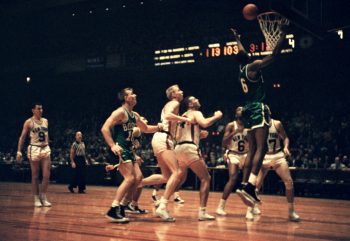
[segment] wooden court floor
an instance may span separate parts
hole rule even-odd
[[[0,187],[0,241],[44,240],[52,241],[61,240],[76,240],[83,241],[106,240],[110,241],[125,240],[154,240],[165,241],[222,240],[350,240],[350,201],[306,198],[296,198],[296,210],[303,220],[298,223],[287,221],[287,204],[284,197],[278,196],[261,196],[264,203],[261,207],[262,215],[249,222],[245,220],[245,207],[237,196],[233,194],[228,201],[226,209],[229,214],[225,217],[219,217],[214,221],[197,221],[197,216],[199,195],[197,191],[182,191],[181,194],[186,204],[179,204],[169,203],[169,209],[176,219],[176,223],[165,223],[155,216],[150,196],[152,190],[144,189],[140,202],[140,207],[148,209],[150,213],[143,215],[129,215],[131,222],[127,224],[118,224],[109,222],[104,216],[110,205],[115,193],[115,187],[88,186],[86,194],[72,194],[68,192],[65,185],[50,185],[48,196],[53,205],[51,208],[34,208],[32,196],[30,194],[30,183],[7,183],[1,182]],[[210,214],[214,214],[221,193],[210,192],[208,210]]]

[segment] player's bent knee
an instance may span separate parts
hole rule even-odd
[[[284,182],[284,183],[286,190],[292,190],[293,188],[293,181],[294,180],[290,179]]]

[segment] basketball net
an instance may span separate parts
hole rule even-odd
[[[259,15],[257,17],[260,27],[264,35],[266,42],[267,46],[267,50],[271,50],[271,51],[275,48],[280,37],[282,32],[280,28],[281,25],[287,25],[289,24],[289,20],[278,13],[274,12],[267,12]]]

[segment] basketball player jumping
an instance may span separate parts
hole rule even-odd
[[[271,55],[267,56],[262,59],[252,61],[241,43],[240,38],[236,30],[232,30],[238,45],[239,51],[237,55],[237,60],[240,65],[240,70],[239,79],[245,98],[245,104],[243,108],[242,116],[243,123],[245,128],[249,129],[247,136],[249,144],[249,150],[245,161],[243,173],[242,188],[237,190],[237,193],[245,204],[252,207],[256,203],[260,203],[260,200],[255,190],[257,178],[265,154],[267,150],[267,143],[269,116],[264,104],[265,96],[264,83],[261,70],[271,64],[275,60],[276,56],[280,53],[285,35],[284,27],[283,27],[281,35],[276,46],[273,50]]]

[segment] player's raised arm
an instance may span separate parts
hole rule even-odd
[[[202,112],[198,111],[197,110],[194,114],[195,121],[203,128],[206,128],[210,126],[222,117],[222,112],[220,111],[216,111],[212,117],[204,118]]]
[[[267,56],[260,60],[256,60],[249,64],[248,68],[248,72],[251,71],[258,71],[266,67],[272,63],[281,52],[282,48],[282,45],[286,35],[285,29],[286,29],[283,24],[281,27],[281,35],[275,47],[272,52],[272,54]]]

